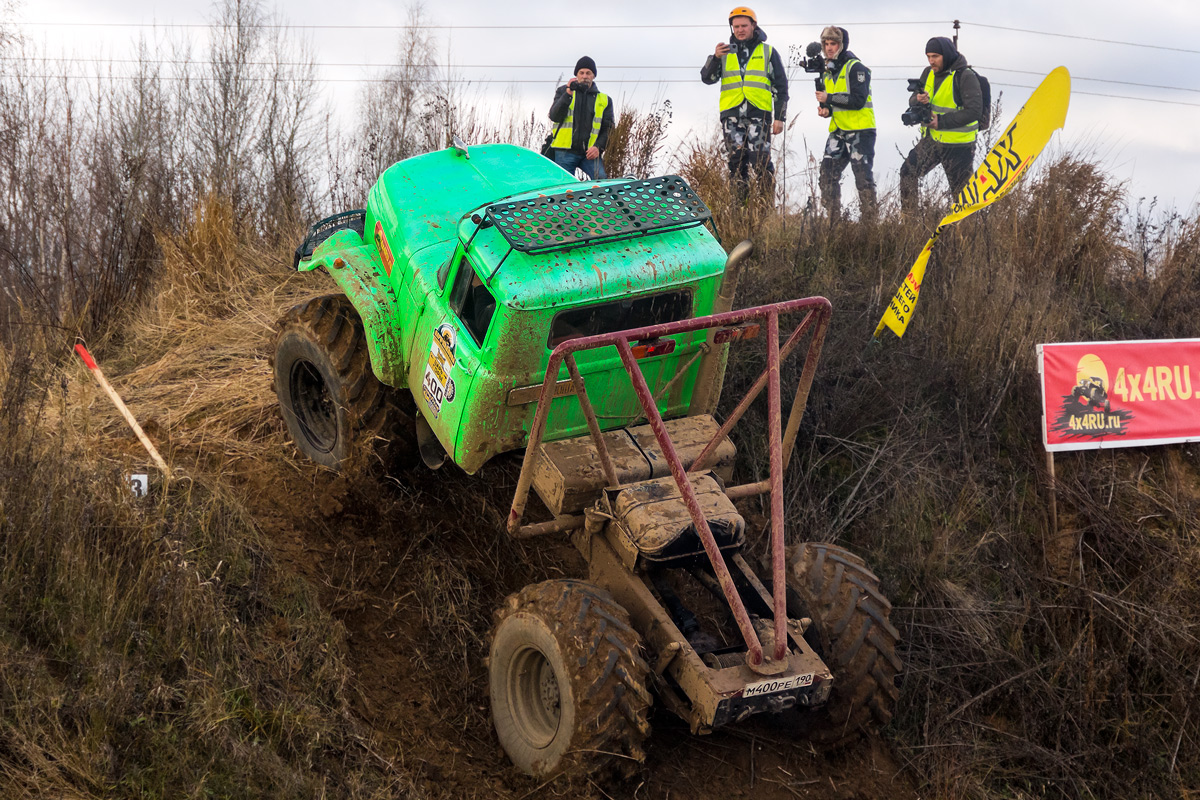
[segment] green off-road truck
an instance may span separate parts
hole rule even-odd
[[[824,298],[810,298],[734,311],[733,294],[748,242],[727,255],[712,231],[709,209],[678,176],[582,183],[533,151],[505,145],[467,147],[456,141],[454,148],[402,161],[387,170],[371,190],[366,209],[339,214],[315,225],[295,256],[299,271],[325,270],[341,290],[290,309],[280,323],[273,366],[282,415],[299,450],[335,470],[359,453],[395,449],[417,451],[433,467],[448,458],[470,474],[502,452],[525,452],[507,531],[515,537],[569,536],[588,564],[588,576],[534,584],[511,596],[497,613],[488,660],[492,714],[499,742],[516,766],[533,776],[639,769],[654,697],[702,734],[762,712],[786,715],[798,735],[835,743],[889,720],[898,692],[897,631],[889,621],[890,606],[865,562],[844,549],[823,543],[785,543],[783,482],[832,309]],[[749,482],[735,483],[732,429],[765,389],[767,458]],[[763,351],[761,375],[721,422],[714,416],[731,346]],[[736,499],[769,496],[770,536],[764,557],[751,556]],[[805,357],[787,419],[782,410],[781,363],[803,350]],[[528,510],[541,521],[524,520],[531,488],[541,502]]]

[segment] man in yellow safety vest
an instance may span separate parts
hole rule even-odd
[[[955,197],[971,177],[976,137],[983,111],[983,97],[978,77],[948,37],[934,37],[927,42],[926,51],[929,66],[925,68],[917,82],[919,89],[910,96],[910,111],[926,111],[929,122],[920,127],[921,136],[900,168],[901,209],[906,213],[915,212],[920,178],[940,164],[947,175],[951,199]],[[906,113],[906,123],[913,117]]]
[[[599,91],[594,80],[597,71],[595,61],[586,55],[576,63],[574,76],[566,85],[558,87],[549,114],[551,121],[557,124],[551,133],[545,155],[573,174],[577,167],[592,179],[607,178],[602,159],[614,121],[614,108],[609,96]]]
[[[767,36],[758,26],[754,10],[740,5],[729,13],[731,36],[728,43],[718,43],[701,70],[701,79],[706,84],[721,83],[720,117],[731,178],[734,182],[739,200],[744,202],[749,194],[750,170],[763,182],[763,194],[773,199],[774,188],[773,177],[774,169],[770,156],[771,136],[782,133],[788,100],[788,81],[781,57],[777,50],[766,42]]]
[[[876,125],[870,86],[871,72],[848,48],[849,36],[845,28],[830,26],[821,31],[821,44],[826,66],[816,96],[819,117],[830,118],[829,134],[820,168],[819,183],[822,201],[832,220],[841,218],[840,178],[847,165],[851,167],[860,201],[860,218],[865,221],[876,219],[877,206],[873,169],[876,139]]]

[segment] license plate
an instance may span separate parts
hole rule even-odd
[[[804,674],[764,681],[746,687],[742,697],[746,698],[783,692],[812,685],[814,678],[814,672]]]

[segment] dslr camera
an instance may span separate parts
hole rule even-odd
[[[910,103],[909,107],[901,116],[902,123],[907,126],[922,125],[929,125],[932,121],[932,106],[927,104]],[[920,79],[908,79],[907,91],[911,94],[924,91],[924,86]]]

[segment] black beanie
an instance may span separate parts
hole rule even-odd
[[[944,64],[947,68],[958,58],[959,54],[952,40],[947,37],[935,37],[928,40],[925,50],[926,53],[934,53],[943,56]]]
[[[576,76],[580,69],[586,68],[591,70],[595,76],[597,70],[595,62],[590,56],[582,56],[577,62],[575,66],[574,73]]]

